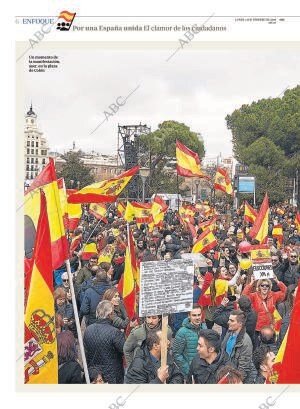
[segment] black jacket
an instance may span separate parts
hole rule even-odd
[[[124,337],[121,331],[113,326],[111,320],[107,319],[102,319],[87,327],[84,336],[84,346],[86,354],[86,358],[88,367],[93,366],[99,366],[104,377],[109,384],[123,384],[124,372],[122,355],[123,353]]]
[[[220,352],[213,363],[209,364],[197,354],[193,359],[190,367],[190,371],[188,376],[187,383],[192,383],[192,375],[194,379],[194,383],[199,384],[217,384],[216,375],[219,368],[225,365],[230,364],[230,358],[226,352]]]
[[[60,365],[58,371],[58,384],[78,384],[82,383],[81,376],[81,368],[78,362],[74,361],[69,361]]]
[[[228,329],[228,320],[231,313],[234,310],[233,303],[229,302],[225,308],[223,305],[219,305],[216,309],[213,315],[213,320],[216,324]],[[246,317],[246,324],[245,322],[246,331],[250,337],[253,344],[254,346],[254,340],[255,330],[257,319],[257,313],[252,309],[248,310],[250,311],[245,311]]]
[[[142,348],[140,347],[135,356],[135,357],[130,365],[125,378],[125,384],[163,384],[157,376],[157,371],[160,366],[160,363],[155,363],[152,359],[149,351],[143,342]],[[184,384],[184,378],[178,367],[168,353],[167,357],[167,361],[169,376],[165,383],[170,384]]]

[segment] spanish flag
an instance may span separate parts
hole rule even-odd
[[[216,224],[217,216],[214,217],[206,221],[202,222],[198,224],[198,228],[201,228],[202,230],[209,229],[211,231],[215,231],[216,229]]]
[[[53,270],[61,266],[68,257],[68,243],[65,234],[58,187],[53,159],[49,157],[49,162],[38,176],[34,180],[30,187],[26,190],[25,195],[24,218],[25,216],[25,240],[32,240],[32,237],[27,237],[27,233],[30,232],[30,236],[36,231],[40,212],[41,203],[40,188],[42,188],[46,196],[48,217],[50,229],[51,247],[52,270]]]
[[[218,168],[216,172],[215,178],[214,187],[216,190],[220,190],[230,195],[233,195],[233,191],[231,183],[230,178],[226,169],[222,168]]]
[[[129,222],[135,220],[138,226],[142,224],[148,224],[153,223],[152,208],[152,203],[148,203],[132,202],[131,203],[127,202],[127,205],[124,216],[124,219]]]
[[[100,264],[102,262],[106,262],[111,263],[113,256],[116,250],[116,244],[107,244],[101,252],[100,252],[98,260],[98,264]]]
[[[258,214],[254,223],[254,224],[250,230],[249,234],[252,239],[254,239],[258,240],[261,244],[265,243],[268,235],[268,224],[269,210],[268,197],[267,193],[266,193]]]
[[[295,297],[294,304],[291,314],[289,327],[275,359],[275,363],[273,366],[273,373],[269,379],[270,383],[287,384],[300,384],[300,362],[299,355],[300,333],[300,294],[299,285],[298,283],[297,292]]]
[[[251,259],[255,261],[257,263],[261,263],[266,262],[266,259],[271,259],[271,253],[270,248],[268,245],[264,244],[265,245],[255,245],[251,246]]]
[[[66,21],[66,22],[70,22],[73,21],[74,17],[75,17],[76,13],[71,13],[67,11],[63,11],[59,13],[58,19],[62,19]]]
[[[176,140],[176,156],[177,164],[176,166],[178,175],[186,177],[195,177],[211,179],[206,175],[205,175],[201,169],[200,160],[198,154],[194,152],[188,148],[183,144]]]
[[[168,206],[164,200],[159,195],[155,195],[154,199],[152,204],[151,211],[153,222],[149,222],[149,232],[152,232],[155,225],[156,226],[161,225],[164,219],[164,216],[165,212],[168,208]]]
[[[299,234],[300,234],[300,215],[299,211],[297,211],[295,219],[295,224]]]
[[[256,218],[258,213],[257,212],[254,208],[252,208],[250,204],[246,201],[245,202],[244,216],[244,220],[245,222],[249,222],[253,224],[254,224]]]
[[[207,204],[204,203],[202,204],[197,203],[195,206],[195,210],[201,214],[202,216],[206,217],[211,216],[215,214],[215,209]]]
[[[121,174],[117,177],[92,184],[85,187],[74,194],[70,195],[68,198],[68,203],[90,203],[111,202],[115,202],[120,194],[130,181],[132,177],[136,174],[139,169],[139,166],[135,166],[135,167]]]
[[[274,225],[272,232],[272,235],[274,239],[275,237],[282,246],[283,242],[283,228],[281,224],[277,224],[279,225]]]
[[[39,191],[39,203],[40,207],[37,210],[39,215],[37,227],[37,231],[33,257],[33,266],[29,276],[26,277],[25,286],[25,311],[24,322],[25,326],[24,349],[24,369],[25,383],[34,384],[58,384],[58,360],[56,336],[55,316],[53,294],[53,282],[52,267],[50,262],[52,254],[50,232],[46,199],[46,195],[43,191]]]
[[[134,260],[133,256],[134,250],[132,246],[133,240],[131,242],[129,234],[129,225],[128,228],[128,245],[126,251],[124,272],[118,284],[118,290],[122,295],[124,303],[129,319],[132,320],[136,315],[136,293],[135,286],[134,273],[136,266],[133,265],[133,260]]]
[[[276,213],[280,215],[284,215],[285,211],[281,208],[279,207],[277,208],[276,209]]]
[[[80,219],[82,215],[82,208],[80,202],[79,204],[75,204],[67,203],[67,211],[68,225],[67,225],[69,230],[72,231],[74,231],[77,227],[79,223]]]
[[[217,241],[214,235],[211,230],[207,228],[199,237],[195,243],[192,249],[192,253],[206,253],[217,245]]]
[[[94,215],[97,220],[100,220],[104,222],[104,223],[108,223],[108,222],[105,216],[106,216],[107,210],[106,204],[102,203],[91,203],[90,205],[89,212]]]
[[[120,201],[119,203],[118,201],[117,210],[119,217],[125,218],[124,217],[125,212],[126,208],[126,204],[125,203]]]
[[[89,260],[91,256],[96,254],[98,253],[96,244],[94,241],[90,241],[89,243],[83,245],[81,257],[82,260]]]

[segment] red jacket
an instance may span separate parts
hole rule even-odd
[[[276,307],[276,303],[283,300],[285,295],[286,289],[285,284],[279,281],[278,286],[281,291],[275,292],[270,291],[265,300],[264,300],[266,305],[269,312],[267,312],[265,306],[264,308],[263,300],[258,292],[251,292],[251,284],[246,285],[244,289],[242,294],[248,297],[251,301],[253,309],[257,312],[257,316],[256,331],[260,331],[262,327],[273,324],[273,314]]]

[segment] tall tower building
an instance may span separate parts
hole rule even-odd
[[[31,106],[25,117],[24,142],[24,154],[25,178],[30,181],[36,177],[48,162],[48,150],[49,150],[46,139],[42,135],[44,134],[38,130],[37,123],[37,116],[33,110]]]

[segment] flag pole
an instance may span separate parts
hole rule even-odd
[[[69,259],[65,261],[69,280],[71,294],[75,320],[78,338],[79,346],[81,354],[82,361],[86,382],[88,384],[90,384],[90,380],[88,372],[87,364],[86,359],[83,343],[83,340],[81,330],[78,313],[75,294],[74,290],[73,281],[73,277],[71,271],[70,263]]]
[[[178,172],[177,174],[177,203],[178,201],[177,206],[178,204],[177,208],[178,207],[177,211],[178,209],[178,214],[179,212],[179,206],[180,208],[179,203],[179,183]]]

